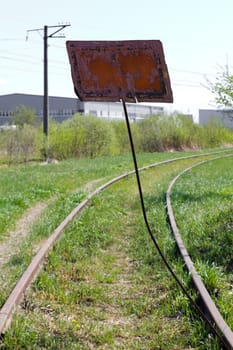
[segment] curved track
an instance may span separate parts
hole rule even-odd
[[[111,180],[99,187],[77,206],[55,230],[39,250],[32,260],[30,264],[17,283],[11,293],[9,297],[3,306],[0,311],[0,334],[2,334],[10,324],[15,308],[22,300],[26,290],[38,275],[45,259],[49,251],[60,237],[64,229],[89,203],[93,197],[108,187],[124,178],[135,173],[134,170],[123,174]],[[174,227],[174,233],[176,234],[177,240],[182,248],[183,256],[188,257],[188,254],[179,235],[179,234],[172,211],[170,200],[170,193],[173,185],[178,178],[180,176],[185,172],[191,169],[193,167],[189,167],[176,177],[171,183],[167,192],[168,208],[170,213],[169,217],[171,222]],[[141,171],[143,171],[160,165],[191,158],[196,158],[204,156],[211,156],[217,153],[224,153],[227,151],[221,151],[223,152],[208,153],[191,156],[170,159],[152,164],[139,169]],[[226,339],[229,339],[230,349],[233,348],[233,336],[231,331],[224,321],[219,313],[220,317],[214,318],[214,321],[223,334]],[[193,266],[192,262],[190,262],[195,279],[200,279]],[[201,290],[206,290],[202,282],[202,286]],[[193,165],[196,166],[202,164],[203,162]],[[218,321],[221,324],[217,324]],[[209,161],[214,158],[207,160]]]
[[[171,192],[173,187],[176,182],[182,175],[196,167],[208,162],[220,159],[220,157],[200,162],[194,165],[187,168],[179,174],[173,179],[169,185],[166,195],[166,201],[168,217],[172,231],[176,241],[179,250],[182,257],[191,276],[195,286],[201,298],[205,312],[211,320],[212,322],[218,329],[222,334],[229,349],[233,349],[233,333],[222,317],[220,313],[208,292],[201,278],[197,272],[182,239],[177,226],[174,215],[171,203]],[[231,154],[227,156],[232,156]]]

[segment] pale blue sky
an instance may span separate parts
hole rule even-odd
[[[171,80],[174,97],[174,105],[165,106],[170,110],[177,109],[184,112],[191,112],[196,114],[198,108],[214,108],[213,97],[209,91],[202,86],[205,82],[205,75],[214,82],[219,65],[224,65],[228,63],[231,69],[233,57],[232,21],[233,9],[233,0],[197,0],[193,1],[183,0],[161,0],[127,1],[119,0],[115,1],[107,0],[90,1],[72,0],[45,0],[35,1],[23,0],[19,1],[9,0],[2,3],[0,17],[0,95],[17,92],[22,93],[43,94],[43,31],[37,32],[30,32],[28,41],[25,40],[27,30],[42,28],[46,25],[53,25],[70,22],[71,26],[64,31],[66,39],[49,39],[49,95],[54,96],[67,96],[74,97],[73,87],[65,44],[65,40],[103,40],[158,39],[162,41]]]

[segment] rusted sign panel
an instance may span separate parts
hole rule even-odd
[[[71,70],[75,91],[81,101],[119,101],[123,99],[127,102],[145,101],[146,102],[173,102],[172,93],[169,76],[164,56],[162,44],[159,40],[142,41],[68,41],[66,44],[71,66]]]

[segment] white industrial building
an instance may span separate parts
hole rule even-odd
[[[114,119],[124,119],[123,105],[119,102],[82,102],[77,98],[59,97],[49,96],[49,116],[52,116],[56,120],[60,122],[72,117],[76,113],[90,114],[99,117],[111,120]],[[0,125],[9,124],[16,108],[23,106],[34,109],[37,117],[41,120],[43,120],[43,95],[35,95],[15,93],[16,94],[0,95]],[[127,109],[130,120],[138,121],[150,115],[163,113],[163,107],[151,105],[145,105],[133,103],[127,103]]]

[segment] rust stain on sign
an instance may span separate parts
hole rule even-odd
[[[71,66],[71,70],[75,91],[79,98],[84,101],[119,101],[123,99],[127,102],[145,101],[146,102],[173,102],[172,93],[168,71],[165,61],[162,44],[159,40],[137,40],[135,41],[68,41],[66,44]]]

